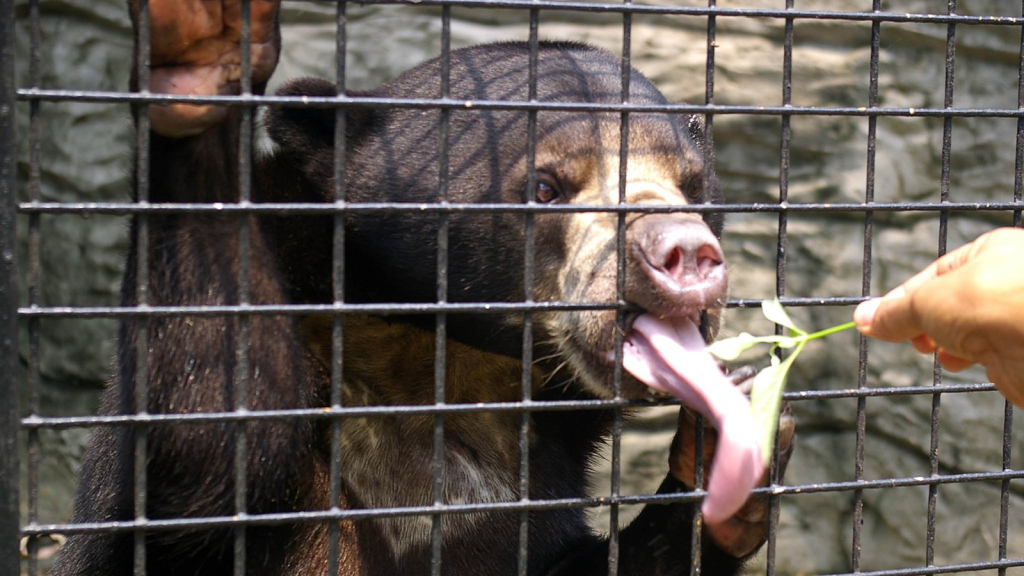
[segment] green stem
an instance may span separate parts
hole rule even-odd
[[[846,323],[813,333],[806,335],[806,340],[811,340],[820,338],[842,331],[850,329],[855,327],[855,321]]]

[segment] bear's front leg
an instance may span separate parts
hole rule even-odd
[[[700,501],[668,504],[648,504],[636,519],[619,534],[618,573],[622,576],[651,576],[667,574],[689,574],[691,566],[696,560],[691,553],[693,521],[700,508]],[[716,524],[702,523],[701,558],[702,573],[708,576],[734,576],[740,573],[743,565],[766,542],[770,524],[768,495],[752,495],[731,518]],[[697,417],[694,411],[684,407],[679,412],[678,426],[670,452],[670,472],[657,492],[664,495],[694,490]],[[580,551],[559,565],[548,576],[608,574],[609,541],[603,541]],[[788,403],[784,403],[779,423],[778,479],[784,475],[794,445],[795,435],[795,422]],[[703,479],[705,488],[718,441],[718,432],[706,421],[703,425]],[[728,377],[745,393],[749,392],[755,371],[741,368]],[[769,485],[768,471],[766,469],[759,486]]]
[[[722,551],[736,558],[745,558],[756,552],[766,541],[769,528],[769,501],[766,495],[752,495],[736,514],[724,522],[715,524],[705,524],[705,535]],[[669,457],[671,476],[692,491],[695,485],[696,465],[695,451],[696,445],[697,418],[694,412],[684,407],[680,410],[677,430]],[[779,419],[778,478],[783,476],[793,449],[795,436],[795,423],[789,403],[784,403]],[[707,481],[718,438],[717,430],[705,423],[703,430],[703,486],[707,486]],[[765,470],[760,486],[767,486],[769,482],[769,471]],[[748,378],[742,385],[752,383],[752,372]]]

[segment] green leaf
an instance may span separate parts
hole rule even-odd
[[[775,323],[786,327],[796,333],[801,335],[806,334],[803,330],[799,329],[791,319],[784,309],[779,300],[776,297],[775,299],[762,301],[762,311],[765,317]]]
[[[799,338],[784,336],[775,336],[755,337],[748,333],[742,333],[737,336],[718,340],[706,347],[705,351],[722,360],[729,361],[737,359],[742,353],[759,344],[771,344],[784,348],[791,348],[799,343]]]
[[[774,442],[780,411],[782,394],[784,389],[788,373],[796,358],[803,349],[803,342],[784,360],[780,361],[777,356],[772,355],[772,365],[762,370],[756,375],[751,392],[751,407],[755,426],[760,436],[759,441],[764,467],[769,465],[774,447]]]
[[[781,335],[756,337],[744,332],[736,337],[719,340],[706,347],[706,351],[722,360],[728,361],[737,359],[742,353],[759,344],[773,344],[769,354],[771,365],[758,373],[755,377],[751,393],[751,408],[765,467],[769,465],[774,447],[774,441],[779,419],[782,396],[789,370],[807,342],[855,327],[853,322],[840,325],[810,334],[798,328],[785,311],[778,299],[762,301],[762,312],[767,319],[789,329],[790,335]],[[792,352],[783,361],[774,353],[779,348],[793,348]]]

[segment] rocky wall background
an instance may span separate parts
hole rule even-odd
[[[82,103],[43,103],[40,108],[41,199],[48,201],[99,201],[127,199],[131,128],[125,106]],[[132,44],[122,0],[42,0],[40,68],[43,88],[125,90]],[[115,305],[126,245],[126,220],[114,217],[42,216],[41,305]],[[871,24],[864,22],[797,20],[792,59],[792,104],[800,106],[856,107],[868,105]],[[800,115],[791,119],[790,202],[863,202],[867,185],[867,118]],[[787,228],[785,295],[818,298],[861,295],[864,214],[790,213]],[[114,324],[107,320],[49,320],[39,323],[42,414],[90,414],[113,358]],[[347,86],[367,89],[440,51],[439,8],[349,6]],[[714,97],[717,104],[778,105],[782,102],[784,20],[719,17],[716,22]],[[782,499],[776,574],[850,572],[854,492],[792,494]],[[894,116],[877,120],[874,190],[876,202],[939,201],[943,120]],[[946,25],[884,23],[880,29],[879,98],[881,107],[936,108],[943,106]],[[707,18],[634,16],[632,62],[673,100],[704,103]],[[950,200],[1007,202],[1013,199],[1016,119],[956,117],[951,124]],[[866,402],[865,480],[928,476],[932,395],[871,397]],[[779,201],[781,119],[769,116],[719,115],[713,120],[719,175],[732,202]],[[1021,28],[992,25],[957,26],[954,107],[1016,109]],[[923,566],[926,552],[927,487],[865,490],[860,569],[869,570]],[[854,480],[856,399],[795,401],[799,439],[786,482],[793,485]],[[935,564],[978,562],[997,558],[1000,496],[998,482],[940,485],[936,504]],[[1004,403],[996,393],[943,394],[938,419],[941,473],[1001,470]],[[880,212],[875,214],[870,291],[879,295],[934,259],[938,248],[938,216],[931,212]],[[732,214],[724,244],[731,262],[733,298],[765,298],[775,294],[778,214]],[[285,54],[276,78],[334,74],[333,5],[302,3],[285,8]],[[38,512],[41,523],[67,520],[84,434],[82,430],[43,431]],[[674,415],[662,409],[636,421],[623,442],[623,494],[652,490],[661,478]],[[859,340],[849,332],[808,348],[791,378],[790,389],[844,390],[857,386]],[[932,383],[932,362],[906,347],[871,342],[866,369],[868,387],[920,386]],[[580,40],[621,51],[622,17],[584,12],[543,12],[541,37]],[[528,14],[512,11],[453,9],[452,39],[455,46],[528,36]],[[955,247],[991,228],[1013,222],[1010,213],[977,211],[949,215],[949,247]],[[1011,483],[1008,556],[1024,557],[1024,483]],[[798,309],[793,314],[804,327],[821,328],[849,320],[851,307]],[[1020,7],[1002,0],[960,0],[960,14],[1020,17]],[[27,2],[19,5],[18,64],[21,87],[30,85]],[[869,0],[795,0],[797,10],[871,11]],[[725,333],[771,331],[757,311],[732,310]],[[901,13],[945,12],[945,1],[883,1],[883,10]],[[28,106],[21,103],[19,173],[28,199]],[[721,0],[721,7],[782,8],[783,0]],[[1021,469],[1024,427],[1018,422],[1013,435],[1013,466]],[[941,377],[944,383],[985,381],[977,370]],[[655,0],[660,3],[706,5],[696,0]],[[25,361],[29,358],[27,328],[22,337]],[[19,232],[25,239],[29,221],[21,218]],[[750,569],[763,572],[763,556]]]

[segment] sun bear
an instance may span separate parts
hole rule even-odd
[[[141,565],[148,575],[355,575],[428,574],[436,561],[443,575],[514,575],[522,560],[529,575],[608,574],[609,541],[588,528],[584,508],[556,503],[587,496],[589,464],[612,430],[613,410],[540,408],[549,402],[613,398],[617,372],[625,399],[649,396],[649,389],[615,365],[642,315],[704,331],[701,340],[714,337],[727,289],[719,215],[668,211],[664,207],[722,201],[717,182],[706,174],[700,121],[676,114],[587,111],[586,105],[618,104],[627,78],[629,103],[665,105],[664,96],[635,69],[624,77],[620,58],[580,43],[542,42],[536,48],[536,83],[530,88],[531,45],[513,42],[456,49],[362,95],[378,105],[270,107],[265,122],[274,150],[254,155],[249,175],[242,161],[240,107],[178,104],[149,107],[136,124],[150,126],[146,172],[136,171],[136,199],[158,204],[241,204],[251,211],[167,210],[135,218],[122,295],[124,306],[187,307],[183,312],[129,316],[122,323],[115,371],[100,410],[107,415],[147,413],[163,421],[99,427],[85,456],[73,522],[149,522],[70,535],[52,574],[125,576]],[[236,94],[240,92],[240,1],[149,0],[150,91],[175,94]],[[649,504],[617,537],[618,574],[637,576],[688,572],[696,503]],[[768,528],[766,499],[753,496],[731,519],[701,524],[703,573],[730,576],[764,543]],[[278,2],[252,1],[252,93],[262,94],[279,50]],[[693,414],[684,408],[661,494],[694,489]],[[536,111],[489,106],[434,107],[404,104],[399,99],[446,97],[455,102],[539,102],[552,108]],[[302,78],[283,87],[283,96],[336,97],[334,83]],[[782,469],[788,459],[794,424],[787,416],[781,425]],[[430,413],[438,400],[449,408],[496,402],[498,408]],[[705,462],[714,448],[715,431],[706,431]],[[385,515],[344,515],[368,509],[390,509]],[[353,308],[335,314],[329,305],[342,302]],[[499,409],[525,399],[527,409]],[[434,504],[456,508],[431,516]],[[311,305],[289,314],[281,305]],[[240,409],[241,416],[205,420]],[[517,503],[541,504],[523,513]],[[137,29],[141,10],[131,3]],[[638,209],[620,214],[619,203]]]

